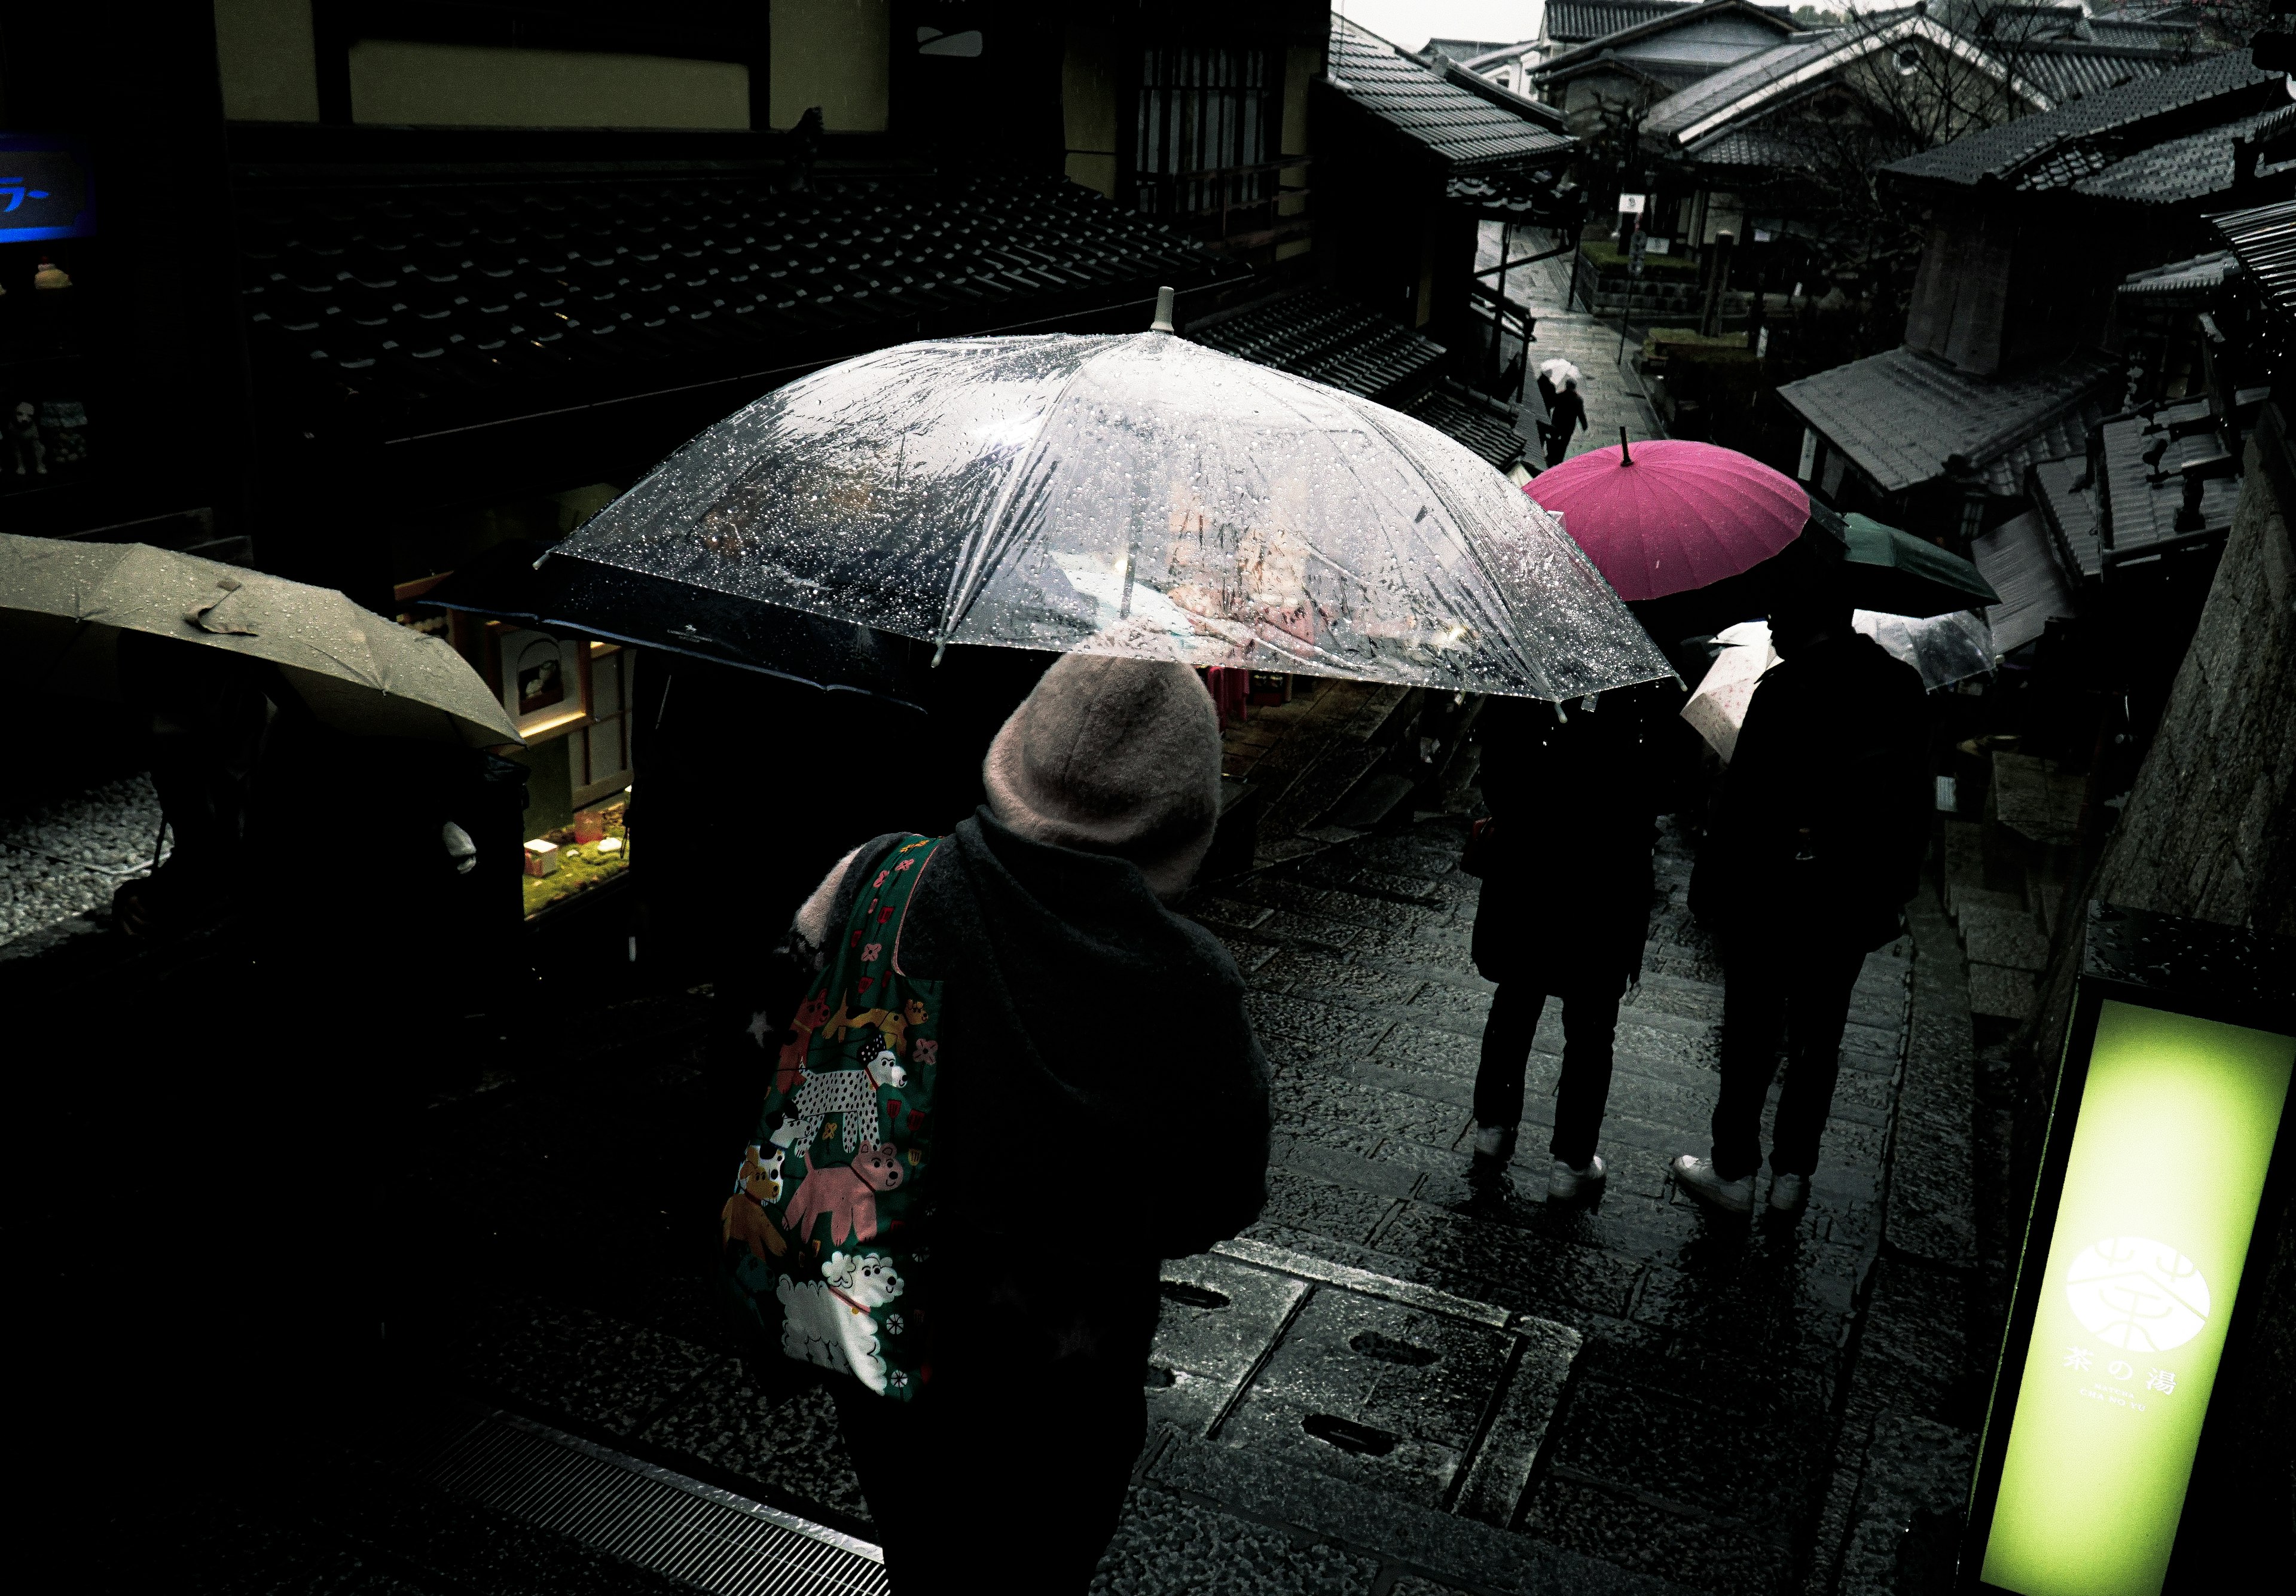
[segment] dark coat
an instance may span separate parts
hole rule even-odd
[[[1929,834],[1928,708],[1919,673],[1860,634],[1831,640],[1771,667],[1754,692],[1718,797],[1713,829],[1693,884],[1693,909],[1723,935],[1846,939],[1870,952],[1897,937],[1900,908],[1916,891]]]
[[[1101,1389],[1135,1404],[1157,1319],[1159,1261],[1197,1253],[1244,1230],[1265,1207],[1271,1127],[1269,1068],[1243,1010],[1244,985],[1229,953],[1210,932],[1167,910],[1128,861],[1037,843],[1006,830],[983,811],[958,825],[920,881],[901,935],[899,957],[905,972],[946,982],[934,1158],[945,1184],[931,1214],[937,1382],[1052,1378],[1067,1389]],[[827,924],[842,929],[861,884],[897,836],[867,844],[846,872]]]
[[[1652,855],[1658,790],[1653,717],[1666,709],[1667,685],[1649,685],[1601,694],[1591,710],[1579,700],[1562,721],[1546,700],[1507,698],[1491,700],[1478,721],[1481,790],[1493,818],[1491,864],[1482,886],[1473,929],[1472,954],[1478,970],[1489,980],[1529,979],[1561,986],[1628,980],[1639,975],[1652,895]]]

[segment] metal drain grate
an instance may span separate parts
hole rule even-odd
[[[878,1549],[857,1539],[509,1413],[491,1411],[447,1446],[427,1470],[430,1482],[455,1494],[567,1535],[593,1548],[721,1596],[887,1596],[890,1590]]]

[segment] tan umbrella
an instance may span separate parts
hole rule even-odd
[[[89,544],[0,534],[0,667],[18,684],[102,699],[119,699],[117,645],[121,632],[133,631],[223,650],[275,664],[318,720],[348,733],[459,742],[474,748],[522,742],[513,723],[486,683],[446,642],[400,626],[353,604],[343,593],[148,545]]]

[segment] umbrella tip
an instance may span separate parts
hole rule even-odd
[[[1632,462],[1628,445],[1628,428],[1622,423],[1620,428],[1621,455],[1621,465],[1631,465]]]
[[[1172,320],[1174,307],[1174,289],[1168,285],[1158,289],[1156,314],[1150,331],[1172,334],[1176,330]]]

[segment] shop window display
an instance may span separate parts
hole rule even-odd
[[[398,623],[446,636],[492,686],[527,742],[508,756],[528,768],[524,908],[528,919],[603,885],[627,870],[629,854],[623,822],[633,777],[631,727],[637,651],[626,645],[433,609],[421,601],[443,576],[400,585]]]

